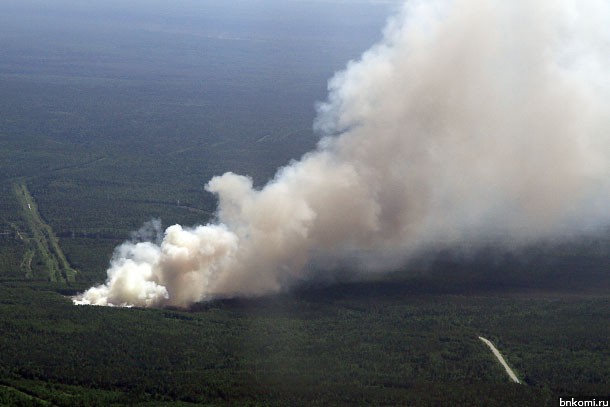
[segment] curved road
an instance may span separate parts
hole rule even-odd
[[[500,353],[493,344],[492,342],[491,342],[487,339],[479,336],[479,339],[485,343],[492,351],[493,353],[503,366],[513,382],[520,384],[519,380],[513,371],[508,365],[501,354]]]

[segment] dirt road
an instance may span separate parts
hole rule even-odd
[[[493,344],[492,342],[491,342],[487,339],[479,336],[479,339],[485,343],[492,351],[493,353],[503,366],[508,374],[512,381],[516,383],[520,383],[519,379],[517,377],[513,371],[508,365],[501,354],[500,353]]]

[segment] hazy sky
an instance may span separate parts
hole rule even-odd
[[[134,63],[147,60],[149,64],[159,67],[183,66],[200,72],[206,67],[192,61],[213,55],[217,58],[218,53],[200,52],[199,48],[205,44],[206,39],[265,41],[269,44],[277,43],[277,52],[284,54],[278,61],[291,59],[287,54],[295,50],[301,54],[293,58],[303,67],[310,63],[317,64],[325,58],[333,60],[330,69],[324,68],[326,78],[379,39],[386,19],[398,6],[397,2],[329,1],[239,0],[235,1],[201,0],[162,1],[154,0],[87,2],[71,0],[50,1],[32,0],[2,0],[0,4],[0,74],[26,74],[35,68],[37,73],[60,75],[77,75],[80,69],[91,75],[91,69],[78,68],[83,63],[100,65],[109,63],[116,69],[118,63],[126,65],[117,69],[132,69]],[[257,52],[261,58],[268,58],[272,48],[260,49],[260,42],[251,46],[251,52]],[[70,72],[56,65],[70,62]],[[234,49],[236,44],[225,43],[225,50]]]
[[[99,2],[86,2],[71,0],[50,1],[30,0],[21,1],[13,0],[3,0],[0,4],[1,18],[7,22],[12,19],[26,16],[35,17],[53,17],[114,19],[126,21],[165,19],[187,24],[198,20],[215,19],[235,19],[252,20],[284,22],[300,20],[304,23],[316,25],[319,20],[326,21],[333,20],[340,25],[366,22],[375,20],[380,16],[386,17],[401,4],[397,1],[356,1],[306,0],[239,0],[229,1],[209,0],[149,1],[135,0],[127,2],[114,0]],[[316,21],[309,19],[314,16]]]

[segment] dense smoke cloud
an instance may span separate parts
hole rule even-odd
[[[376,270],[393,267],[423,249],[490,241],[507,244],[532,241],[590,228],[607,222],[610,170],[610,34],[610,5],[607,1],[545,0],[428,0],[407,2],[400,14],[389,21],[381,41],[330,81],[328,102],[320,104],[315,127],[323,136],[317,149],[283,168],[265,187],[257,191],[248,177],[229,173],[213,178],[205,188],[219,196],[217,223],[193,228],[169,226],[161,242],[124,243],[114,254],[106,284],[87,290],[74,301],[80,304],[153,306],[182,306],[219,296],[254,295],[276,292],[308,277],[312,270],[334,270],[347,263],[358,269]]]

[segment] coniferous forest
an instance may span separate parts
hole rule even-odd
[[[338,278],[323,278],[297,285],[287,292],[262,297],[217,299],[188,308],[145,309],[72,305],[72,296],[104,281],[113,250],[146,222],[159,218],[164,226],[205,224],[215,218],[216,199],[203,188],[212,176],[230,171],[251,176],[258,187],[266,183],[279,168],[314,148],[319,136],[312,129],[316,103],[327,98],[327,79],[377,41],[387,18],[399,5],[392,2],[181,1],[175,8],[168,2],[105,2],[97,6],[65,0],[51,6],[40,1],[7,1],[0,5],[0,406],[207,405],[347,405],[556,406],[560,397],[610,397],[610,234],[606,232],[506,250],[484,247],[469,253],[447,250],[427,253],[389,273],[360,277],[347,271]],[[500,350],[523,384],[513,384],[479,336],[487,337]]]

